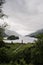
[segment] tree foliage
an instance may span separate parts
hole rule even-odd
[[[10,40],[14,40],[19,39],[19,37],[12,35],[7,38]]]
[[[35,65],[43,65],[43,34],[41,34],[37,36],[37,40],[38,39],[35,43],[35,47],[32,48],[31,53],[31,62]]]
[[[3,9],[3,5],[5,2],[5,0],[0,0],[0,18],[2,18],[6,15],[3,13],[2,7]]]
[[[4,47],[2,48],[0,48],[0,63],[9,63],[10,59],[9,53],[7,51],[8,49]]]

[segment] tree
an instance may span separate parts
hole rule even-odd
[[[12,35],[7,38],[10,40],[14,40],[19,39],[19,37]]]
[[[3,34],[7,25],[7,23],[3,23],[5,24],[0,25],[0,40],[4,39],[3,38]],[[4,17],[5,16],[6,16],[3,12],[3,8],[2,10],[3,6],[4,2],[5,4],[5,0],[0,0],[0,19]]]
[[[4,18],[3,17],[8,15],[4,14],[2,9],[3,5],[5,2],[5,0],[0,0],[0,18]]]
[[[8,52],[8,49],[4,47],[0,48],[0,63],[9,63],[11,59],[10,60],[10,56]]]
[[[0,0],[0,18],[4,16],[3,15],[2,7],[5,2],[5,0]]]
[[[0,40],[3,40],[3,34],[5,33],[5,29],[8,25],[9,24],[5,23],[1,25],[0,28]]]
[[[2,7],[5,2],[5,0],[0,0],[0,18],[4,17],[2,16],[3,14]],[[0,40],[4,39],[3,38],[3,32],[4,30],[2,26],[0,26]]]
[[[3,36],[5,29],[7,25],[5,22],[4,24],[0,25],[0,46],[1,48],[4,44],[3,40]],[[5,4],[5,0],[0,0],[0,19],[4,17],[5,16],[6,16],[3,12],[3,8],[2,10],[3,6],[4,2]]]
[[[31,57],[32,59],[32,63],[35,65],[43,65],[43,34],[39,34],[41,35],[37,35],[37,39],[39,39],[35,42],[35,46],[36,47],[32,48],[31,54],[32,53]]]
[[[5,43],[3,41],[5,30],[5,29],[7,25],[8,24],[4,24],[0,26],[0,47],[1,47],[5,46]]]

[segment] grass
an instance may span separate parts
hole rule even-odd
[[[16,49],[19,45],[20,47],[20,44],[16,43],[18,44],[12,44],[8,43],[10,44],[6,44],[6,46],[8,49],[8,51],[9,53]]]
[[[1,65],[12,65],[10,64],[0,64]]]
[[[33,44],[31,43],[26,44],[18,43],[16,43],[12,44],[14,43],[9,44],[11,43],[5,45],[8,47],[8,53],[10,54],[11,53],[12,55],[13,51],[15,51],[18,47],[18,50],[15,52],[19,52],[24,50],[25,48],[33,46]],[[21,48],[19,48],[19,47],[20,47]]]
[[[10,64],[0,64],[1,65],[13,65],[9,63]],[[32,65],[34,64],[30,64],[28,65]]]
[[[7,49],[7,52],[11,55],[16,54],[17,51],[17,53],[21,51],[22,51],[27,48],[33,46],[33,44],[31,43],[26,44],[18,43],[16,43],[12,44],[14,43],[9,44],[11,43],[6,43],[5,45]],[[2,64],[4,63],[0,64],[1,65],[13,65],[11,63],[7,64]],[[12,52],[15,51],[19,46],[20,48],[14,53]],[[20,47],[20,46],[21,46],[22,47]],[[30,63],[30,65],[31,65],[31,64]]]
[[[22,44],[22,46],[16,51],[18,52],[23,51],[25,48],[33,46],[33,44],[29,43],[27,44]]]

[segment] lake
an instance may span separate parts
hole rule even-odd
[[[36,38],[28,37],[20,37],[20,39],[16,40],[3,40],[4,42],[11,43],[11,42],[16,43],[23,43],[21,42],[26,43],[30,43],[28,42],[33,43],[35,39],[36,41],[37,39]]]

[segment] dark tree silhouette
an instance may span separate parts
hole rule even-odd
[[[1,18],[6,14],[4,14],[2,9],[3,5],[5,2],[5,0],[0,0],[0,18]]]
[[[7,38],[10,40],[15,40],[20,38],[17,36],[12,35]]]

